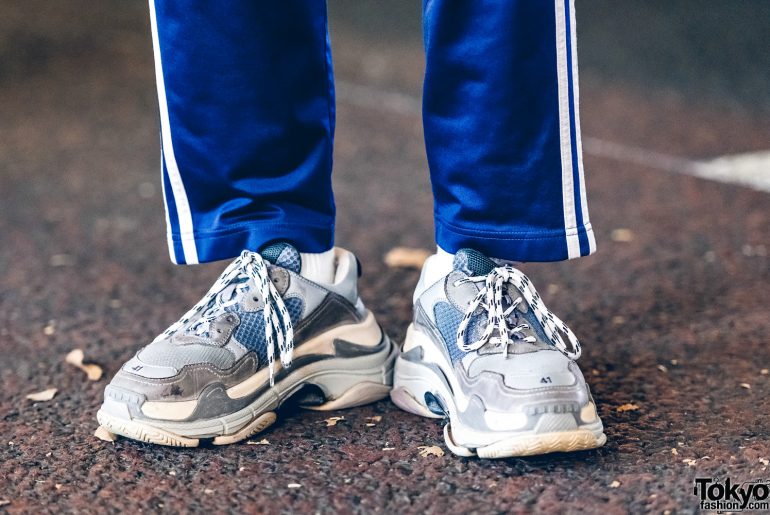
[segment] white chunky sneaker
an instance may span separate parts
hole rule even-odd
[[[393,364],[397,351],[357,295],[358,263],[351,252],[335,248],[336,270],[333,284],[317,284],[300,275],[302,257],[293,246],[280,242],[257,253],[245,251],[230,264],[204,298],[191,310],[127,362],[106,387],[103,404],[96,417],[109,432],[142,441],[173,446],[196,446],[204,439],[218,445],[237,442],[265,429],[276,420],[276,407],[295,394],[302,406],[318,410],[331,410],[361,405],[387,397],[391,387]]]
[[[403,348],[396,361],[392,399],[401,409],[427,417],[449,419],[443,431],[448,448],[457,455],[499,458],[591,449],[602,446],[606,440],[590,391],[575,361],[580,356],[580,344],[571,331],[547,309],[527,277],[513,266],[498,264],[475,250],[463,249],[454,256],[453,271],[433,284],[425,284],[425,268],[414,304],[414,321],[409,327]]]

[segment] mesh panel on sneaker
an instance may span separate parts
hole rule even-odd
[[[268,360],[267,357],[265,327],[263,310],[252,312],[239,312],[240,323],[234,334],[236,340],[248,349],[257,353],[259,360],[259,367],[265,366]],[[288,311],[293,324],[297,324],[304,310],[304,303],[302,299],[296,297],[284,298],[284,302]]]
[[[455,255],[453,262],[453,268],[472,276],[484,276],[490,273],[497,265],[482,253],[472,249],[460,249]]]
[[[446,302],[438,302],[434,308],[434,313],[437,326],[444,340],[448,351],[453,362],[462,358],[467,354],[457,346],[457,331],[461,321],[463,314],[453,306]],[[485,317],[477,315],[472,317],[468,325],[464,338],[465,342],[472,342],[478,340],[482,335],[485,328]]]
[[[434,307],[434,313],[437,327],[443,338],[451,359],[453,363],[463,358],[467,354],[457,346],[457,330],[463,317],[462,313],[447,302],[437,302]]]
[[[292,271],[299,274],[301,269],[301,258],[299,252],[291,245],[287,243],[275,243],[261,250],[260,255],[269,262],[275,265]]]
[[[301,260],[299,252],[293,247],[287,245],[281,253],[276,261],[276,265],[292,271],[299,274],[301,270]]]

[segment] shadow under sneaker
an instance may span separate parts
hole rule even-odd
[[[358,406],[384,398],[390,390],[396,349],[357,295],[359,267],[351,252],[336,248],[335,284],[321,285],[300,276],[301,256],[293,246],[280,242],[257,253],[245,251],[231,263],[201,301],[173,325],[128,361],[105,388],[104,401],[96,416],[100,424],[110,432],[141,441],[165,445],[194,447],[204,438],[218,445],[237,442],[264,430],[276,420],[276,408],[293,395],[300,395],[299,404],[309,409],[329,410]]]
[[[475,250],[463,249],[454,256],[453,271],[432,285],[424,285],[425,271],[420,282],[424,289],[415,300],[413,322],[409,327],[403,348],[396,361],[392,399],[401,409],[426,417],[447,418],[444,434],[447,447],[457,455],[498,458],[590,449],[603,445],[606,440],[590,391],[575,361],[580,355],[580,345],[572,332],[546,308],[528,278],[510,265],[500,265]]]

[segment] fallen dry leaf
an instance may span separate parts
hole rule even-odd
[[[49,265],[52,267],[67,267],[72,266],[76,263],[72,256],[65,254],[55,254],[49,257]]]
[[[633,231],[627,228],[615,228],[611,233],[611,237],[612,241],[626,243],[634,240],[634,235]]]
[[[204,489],[204,494],[210,495],[214,493],[215,491],[213,489],[209,489],[208,488]]]
[[[696,459],[686,458],[681,461],[691,467],[695,466],[697,461]]]
[[[759,462],[763,465],[766,466],[770,465],[770,460],[769,460],[765,458],[759,458]]]
[[[43,332],[45,335],[50,336],[54,334],[55,332],[55,321],[51,319],[45,327],[44,326]]]
[[[0,507],[8,505],[12,502],[11,501],[3,499],[0,499]]]
[[[383,447],[382,450],[384,451],[388,451],[395,450],[395,447]]]
[[[615,480],[614,480],[610,483],[609,488],[618,488],[621,484],[619,481]]]
[[[677,454],[678,456],[678,452],[676,448],[671,448],[671,453],[676,456]]]
[[[331,417],[327,419],[325,419],[327,426],[328,427],[336,426],[338,422],[345,419],[345,417],[343,416],[334,416],[336,417]]]
[[[45,401],[50,401],[56,394],[58,390],[55,388],[50,388],[45,390],[33,393],[26,395],[27,399],[38,402]]]
[[[106,428],[100,425],[95,432],[94,435],[101,440],[109,442],[113,442],[117,440],[117,436]]]
[[[444,456],[444,451],[440,447],[436,446],[420,446],[418,448],[420,456],[423,457],[433,456],[440,457]]]
[[[751,389],[751,385],[748,383],[740,383],[740,385],[739,386],[744,389]]]
[[[84,356],[82,349],[74,349],[68,353],[65,359],[66,362],[81,369],[86,373],[89,380],[94,381],[98,381],[102,376],[103,372],[101,367],[95,364],[83,364]]]
[[[420,269],[427,258],[431,255],[430,251],[423,249],[403,247],[395,247],[388,252],[384,257],[385,264],[389,267],[395,268],[395,267]]]
[[[768,375],[770,372],[770,370],[766,368],[762,369],[760,371],[761,376],[762,375]]]
[[[616,410],[618,412],[634,411],[639,409],[639,405],[631,403],[627,403],[617,407]]]
[[[289,483],[287,486],[287,487],[292,489],[301,488],[301,484],[295,483]]]
[[[374,423],[380,422],[382,420],[382,416],[378,415],[375,416],[367,417],[367,420],[369,420]]]
[[[259,441],[254,441],[250,440],[246,442],[246,444],[251,445],[268,445],[270,444],[268,440],[267,439],[263,439]]]
[[[667,367],[665,365],[659,364],[658,366],[657,364],[657,369],[664,373],[667,373],[668,371]]]

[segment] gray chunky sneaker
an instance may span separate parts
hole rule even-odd
[[[217,445],[237,442],[265,429],[276,420],[275,409],[292,395],[301,395],[300,404],[311,409],[330,410],[361,405],[387,397],[390,390],[396,349],[357,295],[358,265],[353,253],[335,248],[337,266],[335,284],[319,285],[299,275],[301,264],[299,252],[288,244],[275,244],[257,253],[245,251],[230,264],[204,298],[179,320],[127,362],[106,387],[103,404],[97,415],[98,422],[111,433],[142,441],[175,446],[197,446],[202,439],[210,439]]]
[[[404,410],[427,417],[449,419],[443,430],[447,447],[457,455],[496,458],[590,449],[602,446],[606,440],[590,391],[575,361],[580,356],[580,346],[573,333],[546,308],[527,277],[511,265],[500,265],[474,250],[464,249],[455,254],[452,272],[432,284],[427,284],[425,268],[416,293],[413,322],[409,327],[403,349],[396,361],[392,401]]]

